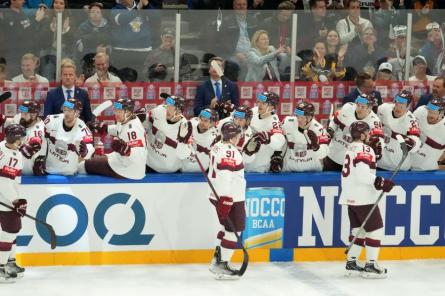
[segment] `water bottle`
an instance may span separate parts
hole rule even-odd
[[[108,151],[111,150],[112,137],[110,136],[106,136],[104,140],[104,150]]]
[[[316,84],[312,84],[310,90],[309,98],[312,99],[317,99],[318,97],[318,85]]]
[[[290,84],[286,84],[284,85],[283,94],[283,99],[290,99],[291,95],[291,89]]]
[[[96,101],[100,100],[100,86],[98,84],[94,84],[92,88],[92,91],[91,100],[95,100]]]
[[[156,92],[155,88],[153,84],[151,84],[148,86],[147,93],[147,99],[150,100],[154,100],[156,97]]]
[[[399,84],[397,83],[393,83],[391,87],[391,93],[390,91],[391,98],[394,98],[399,92]]]
[[[104,148],[104,144],[101,140],[100,137],[96,137],[94,138],[95,148],[95,155],[100,156],[104,155],[105,153]]]
[[[336,97],[338,99],[343,99],[345,96],[345,88],[343,83],[339,83],[341,84],[338,84],[337,88]]]

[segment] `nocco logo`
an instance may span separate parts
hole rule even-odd
[[[55,207],[62,205],[68,206],[74,211],[77,216],[77,223],[71,232],[62,236],[57,236],[57,246],[67,246],[75,243],[82,238],[87,231],[89,223],[93,223],[94,229],[99,237],[111,245],[148,245],[154,236],[153,234],[142,234],[147,219],[145,211],[139,200],[132,198],[130,194],[124,193],[116,193],[107,196],[98,204],[94,211],[93,221],[89,221],[88,211],[86,207],[79,199],[72,195],[68,194],[57,194],[50,197],[42,203],[37,212],[36,216],[38,220],[46,221],[50,212],[58,210]],[[114,234],[110,233],[106,226],[105,217],[109,209],[118,204],[129,206],[134,215],[134,223],[129,231],[123,234]],[[48,243],[50,242],[49,234],[45,228],[39,224],[36,224],[37,232],[42,239]],[[33,237],[32,235],[29,236],[18,236],[18,246],[28,246]],[[57,234],[57,225],[54,226]],[[119,219],[119,217],[109,217],[112,218]]]

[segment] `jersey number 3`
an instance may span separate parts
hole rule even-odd
[[[350,168],[351,160],[350,155],[346,155],[345,160],[344,166],[342,171],[342,175],[343,177],[347,177],[350,173],[351,172]]]

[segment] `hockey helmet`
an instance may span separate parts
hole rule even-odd
[[[224,123],[221,128],[221,130],[223,141],[227,141],[237,136],[237,135],[241,133],[241,128],[233,122],[229,121],[229,122]]]
[[[132,112],[134,112],[135,103],[132,99],[128,98],[118,98],[114,103],[113,105],[114,109],[122,110]]]
[[[302,102],[300,103],[299,103],[295,109],[294,114],[297,116],[314,116],[315,114],[315,108],[313,104],[312,103]]]
[[[350,132],[351,136],[354,140],[360,138],[361,134],[366,134],[370,131],[370,127],[369,126],[366,122],[362,121],[354,121],[350,126]]]
[[[30,100],[25,100],[18,108],[21,113],[35,113],[39,114],[40,112],[40,105],[38,102]]]
[[[170,95],[172,96],[168,96],[165,100],[166,104],[169,105],[174,106],[182,112],[184,111],[186,104],[186,103],[185,99],[181,96],[175,95]]]
[[[243,106],[238,106],[235,110],[232,117],[237,118],[249,120],[252,119],[253,115],[251,108],[245,105],[241,105]]]
[[[273,92],[265,91],[261,93],[259,93],[257,94],[256,99],[261,102],[266,103],[275,107],[277,106],[279,102],[279,95]]]
[[[432,98],[428,104],[427,103],[427,108],[434,111],[438,111],[440,112],[444,111],[445,103],[444,99],[442,98]]]
[[[413,98],[413,96],[411,92],[407,90],[402,90],[401,92],[397,94],[394,98],[394,101],[402,104],[406,104],[409,105],[411,102]]]
[[[370,95],[363,93],[362,92],[355,100],[356,105],[358,103],[360,104],[372,106],[372,100],[371,95]]]
[[[208,109],[204,109],[200,111],[199,117],[202,117],[207,119],[213,122],[217,122],[218,120],[218,113],[214,110],[207,108]]]
[[[26,128],[19,124],[11,124],[5,128],[5,134],[7,143],[11,144],[20,139],[26,136]]]
[[[78,110],[80,112],[81,112],[83,108],[82,103],[74,98],[69,98],[64,102],[63,106],[69,108],[67,109]]]

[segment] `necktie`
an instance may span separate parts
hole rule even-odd
[[[221,99],[221,90],[219,84],[220,86],[219,82],[215,82],[215,94],[219,102]]]
[[[72,90],[68,89],[66,91],[67,96],[65,97],[68,99],[72,98],[71,94]]]

